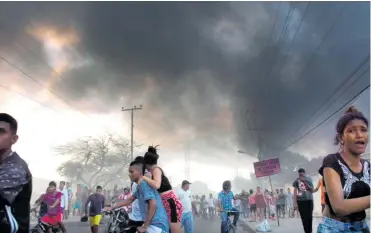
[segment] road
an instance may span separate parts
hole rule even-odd
[[[195,219],[195,233],[219,233],[221,230],[221,226],[220,219],[216,217],[214,221],[208,220],[204,220],[202,219],[199,218]],[[238,225],[236,233],[248,233],[247,229],[242,225],[242,221],[241,223],[238,223]]]
[[[220,232],[220,221],[221,220],[217,219],[213,221],[209,220],[204,220],[197,218],[195,221],[195,233],[216,233]],[[70,233],[90,233],[90,228],[88,223],[82,223],[75,220],[76,221],[71,221],[66,223],[67,232]],[[243,226],[239,224],[238,228],[236,233],[248,233],[248,231]],[[101,225],[101,228],[100,233],[104,233],[104,225]]]

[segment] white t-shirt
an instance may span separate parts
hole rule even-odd
[[[58,190],[62,193],[61,206],[63,208],[66,210],[68,210],[69,196],[68,191],[65,187],[63,190]]]
[[[209,198],[207,199],[208,207],[215,208],[215,203],[214,205],[215,201],[214,198]]]
[[[187,213],[192,212],[192,199],[191,192],[188,190],[186,191],[181,188],[177,190],[177,195],[182,204],[183,208],[183,213]]]
[[[143,221],[143,218],[140,212],[140,208],[139,205],[138,200],[137,198],[132,204],[132,209],[130,213],[129,214],[129,219],[133,221]],[[137,183],[133,183],[132,188],[132,193],[134,193],[137,189]]]
[[[238,200],[234,200],[234,207],[240,207],[241,203],[241,200],[237,199]]]

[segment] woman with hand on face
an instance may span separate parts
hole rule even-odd
[[[368,121],[363,114],[353,107],[350,107],[346,113],[341,117],[336,126],[336,133],[335,144],[340,146],[339,152],[325,156],[319,172],[323,177],[326,190],[325,195],[325,208],[323,212],[323,222],[319,224],[317,232],[322,233],[328,232],[335,233],[369,233],[370,231],[366,219],[366,209],[370,208],[370,165],[369,161],[362,159],[361,156],[366,150],[368,139]]]

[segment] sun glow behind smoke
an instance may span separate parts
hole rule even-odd
[[[50,78],[45,85],[50,89],[66,71],[87,65],[89,63],[88,59],[83,58],[77,51],[76,46],[80,43],[80,39],[77,32],[71,28],[60,28],[52,26],[45,24],[36,24],[36,27],[28,27],[26,30],[27,33],[37,40],[43,45],[44,55],[46,58],[48,65],[52,68]]]

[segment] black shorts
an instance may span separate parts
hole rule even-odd
[[[250,207],[250,211],[252,212],[256,212],[257,206],[256,208],[256,204],[252,204]]]
[[[129,219],[128,224],[128,226],[132,227],[130,229],[125,232],[128,233],[136,233],[137,231],[137,227],[139,227],[143,225],[145,223],[142,221],[134,221]]]

